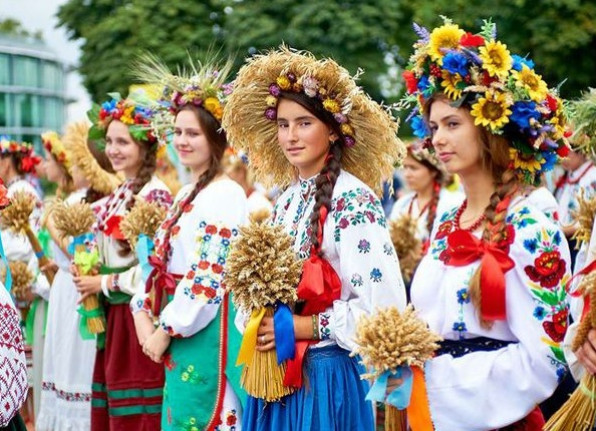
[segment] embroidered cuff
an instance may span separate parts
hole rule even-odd
[[[101,278],[101,289],[103,293],[106,297],[110,297],[110,295],[108,287],[108,275],[102,275]]]
[[[325,312],[319,313],[318,317],[319,323],[319,336],[321,340],[335,339],[335,325],[333,313],[330,310]]]
[[[152,318],[152,304],[151,299],[147,293],[143,293],[134,295],[130,303],[130,309],[133,315],[141,311],[146,312]]]

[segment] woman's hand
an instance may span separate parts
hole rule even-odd
[[[256,350],[258,351],[265,352],[275,348],[275,343],[274,322],[273,317],[263,317],[259,326],[257,334],[257,343]]]
[[[138,311],[133,317],[137,338],[140,345],[143,346],[147,340],[155,331],[155,327],[150,316],[144,311]]]
[[[167,349],[170,343],[170,336],[160,325],[153,333],[145,342],[143,345],[143,352],[152,360],[157,363],[162,362],[164,353]]]
[[[80,303],[87,297],[99,293],[101,290],[101,275],[95,275],[93,276],[74,276],[73,280],[78,292],[82,295],[77,303]]]
[[[46,273],[44,272],[49,271],[57,272],[59,268],[55,261],[51,259],[50,258],[47,264],[42,266],[39,268],[42,273]]]
[[[78,268],[75,264],[71,264],[70,267],[70,272],[73,277],[78,277],[80,274],[80,272]]]
[[[577,359],[581,363],[588,373],[592,374],[592,375],[596,374],[596,329],[591,329],[588,334],[587,338],[583,345],[578,348],[575,352]]]

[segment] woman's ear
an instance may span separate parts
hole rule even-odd
[[[331,129],[330,128],[329,137],[329,141],[333,143],[334,142],[336,142],[339,138],[338,134],[334,131]]]

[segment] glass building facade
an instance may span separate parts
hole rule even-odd
[[[65,66],[49,48],[40,42],[32,42],[7,36],[0,34],[0,135],[7,135],[12,139],[30,142],[40,146],[40,134],[48,130],[62,131],[65,120],[67,101],[65,86]]]

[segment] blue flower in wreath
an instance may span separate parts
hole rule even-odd
[[[410,126],[412,127],[414,135],[419,138],[422,139],[430,135],[430,131],[427,126],[423,118],[419,115],[413,117],[410,121]]]
[[[377,268],[373,268],[373,269],[370,274],[370,277],[373,282],[380,282],[382,279],[382,272]]]
[[[463,288],[457,291],[457,300],[459,304],[469,303],[470,301],[470,296],[467,288]]]
[[[448,52],[443,58],[443,68],[452,74],[459,74],[463,79],[469,74],[468,67],[468,60],[465,56],[460,53],[456,52]]]
[[[525,65],[530,69],[534,69],[535,64],[532,60],[525,58],[522,57],[518,55],[512,55],[513,63],[511,68],[517,71],[521,71],[522,70],[522,66]]]
[[[466,332],[467,330],[467,328],[465,322],[461,321],[462,322],[454,322],[453,327],[453,331],[460,332]]]
[[[365,254],[369,252],[370,250],[370,244],[367,240],[363,239],[361,239],[358,244],[358,248],[359,252]]]
[[[535,318],[536,318],[540,321],[541,321],[545,318],[547,314],[546,310],[542,307],[541,306],[537,306],[534,310],[533,314]]]
[[[533,118],[537,120],[541,117],[541,113],[536,110],[536,106],[535,102],[529,101],[517,101],[512,107],[512,114],[509,118],[518,125],[522,129],[530,129],[530,120]]]

